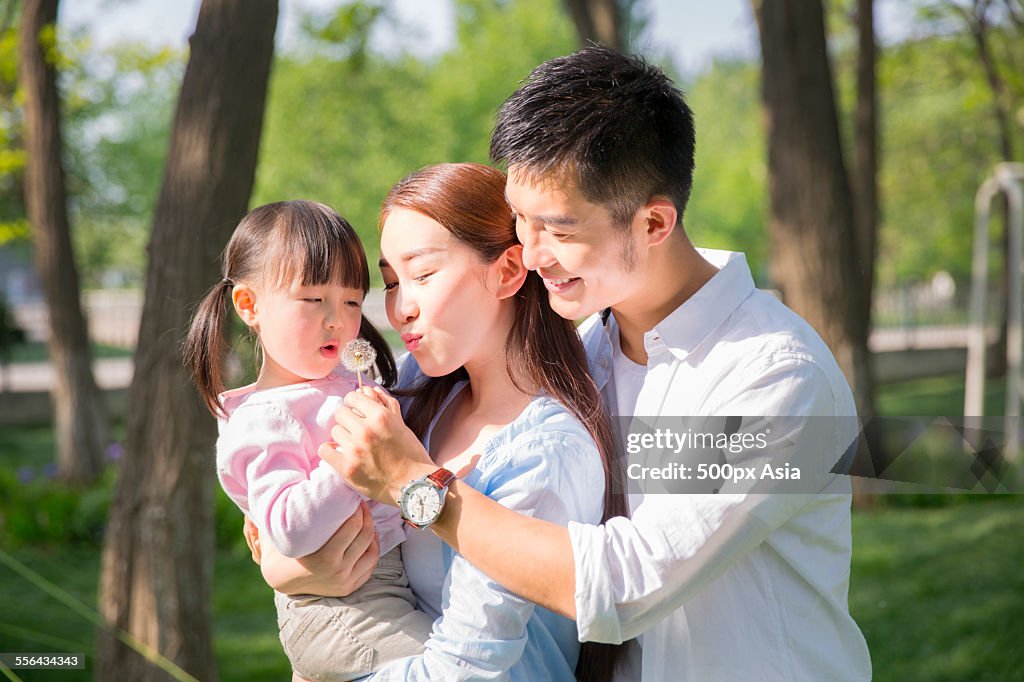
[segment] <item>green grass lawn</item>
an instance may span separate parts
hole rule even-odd
[[[16,470],[22,467],[37,467],[41,469],[55,461],[54,438],[52,427],[46,426],[20,426],[16,427],[0,426],[0,469]]]
[[[290,679],[290,668],[278,640],[272,592],[261,579],[259,569],[246,554],[236,550],[221,550],[215,556],[214,593],[214,646],[222,681],[279,681]],[[88,660],[88,669],[62,672],[19,670],[14,672],[23,680],[82,682],[91,681],[94,651],[94,629],[90,623],[61,603],[5,567],[0,565],[0,652],[85,652]],[[95,610],[100,556],[99,548],[87,546],[52,548],[31,546],[9,552],[18,560]]]
[[[977,504],[960,504],[940,509],[886,509],[854,513],[854,548],[849,605],[870,646],[876,681],[1020,681],[1024,663],[1024,570],[1024,496],[1008,496]],[[278,643],[271,594],[248,557],[238,550],[217,552],[215,574],[215,648],[222,680],[277,681],[288,679],[288,666]],[[12,572],[0,567],[0,651],[84,651],[91,655],[94,635],[89,623]],[[26,547],[13,552],[18,559],[94,608],[100,550],[82,546],[57,549]],[[88,671],[61,672],[59,679],[67,682],[91,680]],[[22,680],[55,680],[55,673],[19,671]]]
[[[853,515],[854,546],[849,608],[865,634],[872,655],[875,681],[1007,681],[1024,679],[1024,580],[1024,495],[991,499],[981,504],[961,504],[940,509],[889,509]]]
[[[921,416],[936,415],[956,417],[963,414],[964,406],[964,378],[960,376],[943,376],[926,378],[880,386],[877,391],[876,410],[878,414],[891,417],[902,416]],[[1005,383],[1003,379],[988,379],[985,384],[984,410],[986,415],[1004,415]]]

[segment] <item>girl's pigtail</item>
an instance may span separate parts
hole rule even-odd
[[[219,400],[219,396],[224,390],[222,370],[225,356],[224,321],[227,304],[224,299],[224,294],[230,291],[233,284],[229,279],[224,279],[210,290],[199,304],[192,319],[188,333],[183,345],[183,355],[186,366],[191,370],[194,382],[206,406],[215,417],[225,417],[223,406]]]
[[[381,378],[380,384],[387,389],[391,389],[397,381],[397,373],[396,364],[391,350],[384,338],[380,333],[365,316],[361,316],[359,336],[369,342],[376,352],[376,366]]]

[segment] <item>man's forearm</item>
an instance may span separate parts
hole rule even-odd
[[[443,515],[431,527],[435,533],[481,571],[513,593],[571,619],[575,619],[575,579],[573,553],[567,528],[542,520],[525,516],[503,506],[459,480],[450,487]]]

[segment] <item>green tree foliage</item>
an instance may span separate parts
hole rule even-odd
[[[969,280],[975,190],[1000,158],[999,130],[992,113],[992,95],[972,41],[961,25],[950,21],[941,24],[919,17],[910,38],[882,48],[878,69],[881,112],[880,134],[881,162],[879,179],[882,204],[878,282],[884,288],[911,281],[925,281],[941,270],[951,273],[961,285]],[[688,230],[698,244],[746,250],[755,275],[765,283],[764,265],[769,248],[764,227],[764,148],[758,103],[758,64],[717,61],[694,81],[687,94],[696,114],[698,138],[694,193],[685,219]],[[855,89],[854,74],[855,44],[849,17],[833,11],[829,21],[842,127],[847,151],[851,136]],[[995,26],[990,34],[1008,84],[1023,77],[1006,66],[1024,62],[1024,41],[1010,42],[1011,26]],[[1018,149],[1024,149],[1024,110],[1014,111]]]
[[[575,50],[578,40],[561,0],[455,0],[455,43],[443,53],[425,56],[413,50],[418,28],[400,24],[390,0],[340,1],[334,9],[302,17],[302,36],[275,59],[254,203],[301,197],[325,201],[351,220],[359,231],[373,261],[377,251],[376,219],[381,199],[396,180],[422,165],[445,161],[485,161],[494,112],[532,68],[545,59]],[[943,269],[964,283],[968,275],[974,190],[1000,157],[992,94],[966,26],[957,17],[932,11],[918,14],[910,38],[882,49],[878,69],[881,108],[881,197],[879,287],[928,278]],[[69,177],[76,249],[86,286],[135,281],[144,270],[146,242],[185,55],[132,43],[96,50],[81,35],[62,41]],[[721,58],[684,87],[697,118],[698,140],[694,191],[684,220],[688,231],[700,246],[745,250],[756,278],[767,285],[766,178],[757,64]],[[28,234],[20,194],[21,149],[14,34],[0,35],[0,238]],[[838,2],[828,16],[843,133],[849,143],[854,93],[854,47],[848,2]],[[1006,17],[988,28],[992,49],[1011,94],[1024,90],[1024,41],[1013,41],[1015,25]],[[1024,150],[1024,113],[1013,110],[1016,150]],[[396,46],[379,39],[381,27],[400,37]],[[917,7],[950,4],[920,0]]]
[[[992,113],[994,99],[975,45],[964,24],[949,19],[939,21],[928,9],[918,14],[910,38],[882,48],[878,68],[881,163],[880,167],[881,217],[878,281],[883,287],[902,282],[926,280],[939,271],[947,271],[964,286],[969,279],[975,191],[1001,157],[999,125]],[[1007,39],[1015,31],[1010,25],[994,25],[989,33],[999,69],[1011,86],[1021,78],[1011,65],[1024,62],[1024,41]],[[848,50],[838,50],[835,60],[844,127],[849,138],[854,92],[854,55]],[[1015,139],[1024,140],[1024,108],[1015,113]],[[1024,90],[1017,102],[1024,102]]]
[[[301,197],[325,201],[347,217],[359,231],[372,263],[378,252],[376,225],[380,202],[392,184],[408,173],[427,164],[448,161],[486,161],[494,111],[536,64],[575,49],[575,34],[558,0],[520,0],[498,3],[481,0],[456,0],[456,43],[449,51],[432,58],[417,57],[404,45],[390,53],[374,52],[368,36],[378,22],[396,21],[383,4],[362,2],[346,5],[330,16],[305,18],[305,36],[299,48],[277,58],[273,75],[254,203]],[[395,32],[410,35],[406,26]]]
[[[399,26],[391,4],[385,0],[342,2],[332,11],[302,17],[303,34],[297,45],[275,59],[254,203],[301,197],[319,199],[339,209],[359,230],[373,260],[377,249],[376,222],[380,202],[392,184],[420,166],[443,161],[486,161],[494,110],[538,62],[575,49],[575,36],[559,0],[518,0],[495,3],[482,0],[456,0],[456,43],[442,54],[424,58],[410,49],[416,27]],[[65,100],[69,185],[77,256],[85,286],[138,285],[145,268],[145,249],[184,59],[182,54],[137,43],[123,43],[99,51],[80,35],[63,41],[61,93]],[[12,34],[0,38],[0,235],[27,236],[18,178],[23,161],[20,139],[20,111],[15,99],[16,45]],[[375,40],[374,28],[386,22],[404,41],[395,49],[382,49]]]
[[[766,284],[769,243],[765,220],[767,206],[764,128],[761,124],[760,79],[759,69],[747,62],[731,60],[717,60],[687,91],[687,99],[694,111],[697,134],[694,187],[684,220],[688,234],[698,246],[745,251],[755,278]]]
[[[144,256],[166,153],[172,113],[184,67],[184,54],[165,48],[154,48],[143,43],[120,43],[97,53],[83,47],[74,62],[79,66],[68,73],[64,96],[75,112],[66,125],[70,194],[76,253],[85,286],[140,286],[145,268]]]
[[[121,274],[121,284],[139,285],[144,267],[144,253],[166,148],[172,110],[183,68],[184,56],[165,48],[155,48],[142,43],[123,43],[97,50],[85,35],[77,34],[60,39],[61,50],[51,53],[60,70],[60,87],[64,110],[65,158],[76,260],[85,286],[99,286],[113,272]],[[27,240],[30,233],[22,198],[24,159],[21,99],[17,82],[17,31],[12,27],[0,36],[0,246]]]
[[[22,114],[20,105],[17,101],[18,47],[16,23],[12,22],[0,35],[0,247],[15,241],[25,241],[29,233],[28,223],[24,216],[22,193],[22,180],[25,162],[25,156],[21,139]]]
[[[974,71],[962,39],[954,36],[930,38],[892,47],[882,61],[879,78],[882,100],[881,144],[883,151],[880,182],[883,200],[883,222],[879,279],[884,282],[926,279],[939,270],[946,270],[963,283],[969,279],[975,191],[999,158],[995,126],[985,111],[991,96],[981,75]]]

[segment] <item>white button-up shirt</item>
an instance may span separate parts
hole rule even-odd
[[[837,476],[824,491],[814,494],[631,494],[631,519],[615,518],[601,526],[569,523],[575,565],[578,632],[581,641],[620,642],[642,635],[642,681],[654,682],[867,680],[872,675],[867,644],[847,608],[851,549],[849,480]],[[853,396],[829,349],[807,323],[773,297],[756,289],[742,253],[700,250],[720,271],[700,290],[644,336],[648,371],[634,411],[637,417],[744,415],[846,417],[815,422],[835,425],[819,440],[826,472],[857,436]],[[618,334],[613,315],[604,323],[597,314],[581,328],[593,373],[609,405],[615,405],[610,334]],[[617,680],[636,679],[626,671]]]

